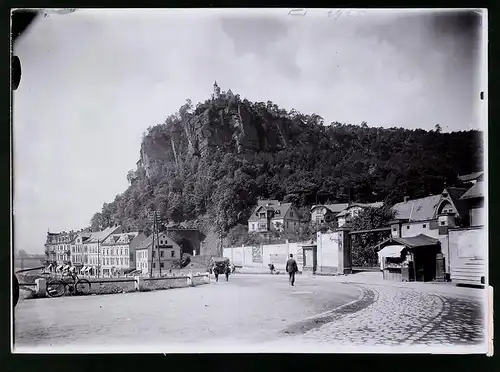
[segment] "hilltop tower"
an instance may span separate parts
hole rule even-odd
[[[219,98],[221,92],[220,88],[215,80],[213,87],[213,98]]]

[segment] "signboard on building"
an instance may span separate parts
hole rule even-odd
[[[303,251],[302,246],[300,246],[297,248],[297,252],[295,257],[297,264],[299,267],[303,267],[304,262],[303,261]]]
[[[262,259],[261,248],[259,247],[252,247],[252,262],[255,263],[262,263]]]

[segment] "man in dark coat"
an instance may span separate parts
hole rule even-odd
[[[292,286],[294,286],[295,278],[295,274],[298,270],[298,267],[296,262],[294,258],[293,260],[293,254],[290,254],[290,258],[288,260],[286,264],[286,271],[288,272],[289,276],[289,281]]]

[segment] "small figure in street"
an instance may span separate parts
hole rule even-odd
[[[270,263],[269,265],[270,273],[273,274],[274,274],[274,272],[275,268],[273,263]]]
[[[286,271],[288,272],[289,276],[289,283],[292,285],[290,286],[294,286],[295,278],[295,274],[298,270],[298,267],[296,262],[293,258],[293,254],[290,254],[290,257],[286,264]]]
[[[229,276],[231,272],[231,268],[228,264],[225,269],[226,282],[227,281],[229,280]]]
[[[215,276],[216,280],[216,282],[218,282],[219,270],[220,269],[216,266],[213,267],[213,272]]]

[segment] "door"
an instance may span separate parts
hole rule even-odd
[[[315,247],[309,247],[305,248],[304,246],[303,250],[304,260],[303,267],[304,265],[304,270],[309,270],[316,271],[316,251]]]

